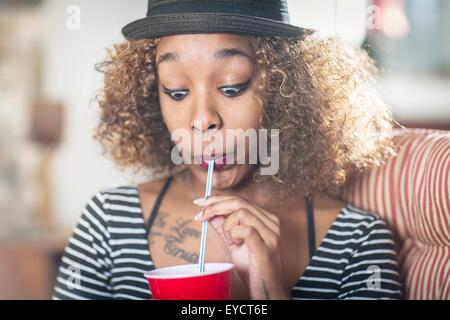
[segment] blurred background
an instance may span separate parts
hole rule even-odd
[[[123,25],[146,14],[146,0],[102,0],[0,0],[0,299],[47,299],[51,297],[55,274],[60,256],[73,227],[89,197],[102,187],[135,183],[150,178],[119,171],[104,155],[91,137],[98,117],[94,97],[102,83],[102,76],[94,70],[94,64],[103,58],[107,48],[123,39],[120,30]],[[317,29],[325,36],[340,36],[353,46],[365,48],[376,61],[379,68],[379,92],[391,107],[397,121],[403,126],[413,128],[430,128],[450,130],[450,0],[290,0],[289,4],[292,24]]]

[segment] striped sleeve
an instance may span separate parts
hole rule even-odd
[[[79,300],[94,299],[108,299],[112,297],[110,282],[112,264],[110,258],[111,249],[109,243],[110,236],[106,224],[107,219],[103,208],[104,200],[102,193],[98,192],[92,196],[84,208],[65,249],[58,272],[53,295],[53,300],[68,299],[75,299]]]
[[[402,295],[397,263],[395,247],[391,231],[379,217],[374,217],[374,219],[368,224],[360,243],[356,248],[351,256],[343,274],[340,293],[338,299],[401,299]]]

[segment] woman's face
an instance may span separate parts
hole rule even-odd
[[[207,169],[205,164],[195,164],[193,160],[204,155],[203,160],[209,160],[208,156],[237,156],[237,139],[227,139],[227,131],[242,137],[242,131],[230,131],[230,129],[259,129],[262,112],[262,107],[256,98],[256,85],[254,60],[252,51],[246,39],[238,35],[224,34],[188,34],[162,37],[157,49],[156,56],[158,91],[163,118],[170,132],[181,129],[190,135],[188,139],[179,139],[177,143],[185,159],[190,158],[193,164],[189,167],[198,179],[205,181]],[[220,190],[230,189],[246,178],[255,165],[253,160],[249,165],[249,143],[244,144],[245,164],[238,164],[234,157],[234,164],[216,165],[213,187]],[[194,147],[194,141],[202,141]],[[217,142],[215,146],[211,148],[211,142]]]

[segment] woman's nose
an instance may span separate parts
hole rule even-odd
[[[213,133],[219,130],[222,126],[222,120],[218,111],[213,101],[207,97],[203,99],[197,99],[196,103],[193,109],[190,126],[194,133],[203,133],[201,134]]]

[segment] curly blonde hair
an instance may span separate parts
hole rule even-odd
[[[280,169],[274,176],[260,176],[281,185],[286,192],[318,193],[322,195],[333,196],[339,195],[342,187],[351,175],[360,173],[370,166],[381,164],[390,156],[395,154],[391,133],[394,121],[389,107],[382,102],[377,93],[374,78],[376,71],[375,64],[365,51],[351,48],[337,38],[321,38],[312,32],[295,38],[247,36],[249,43],[254,52],[258,83],[257,91],[264,104],[263,126],[268,129],[279,129]],[[173,145],[161,114],[157,88],[155,59],[159,38],[142,40],[125,41],[109,49],[107,59],[97,65],[97,69],[104,73],[104,86],[97,99],[100,107],[100,120],[93,136],[120,168],[133,168],[135,172],[151,168],[154,172],[166,171],[173,172],[175,168],[170,156]]]

